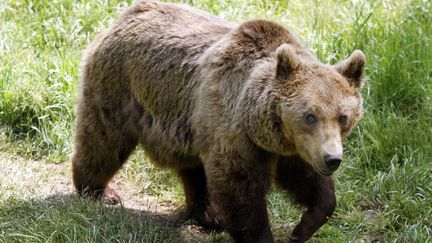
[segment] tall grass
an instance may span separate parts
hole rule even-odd
[[[335,63],[345,58],[355,49],[362,49],[367,57],[367,84],[363,91],[366,111],[364,118],[346,143],[346,161],[336,176],[339,204],[335,217],[321,230],[315,239],[348,241],[371,240],[406,242],[422,242],[432,238],[432,220],[428,215],[432,214],[432,43],[432,2],[427,0],[376,1],[366,0],[341,1],[299,0],[282,1],[232,0],[183,0],[183,2],[213,13],[234,22],[255,18],[264,18],[278,22],[295,32],[308,43],[313,52],[325,62]],[[59,162],[66,161],[71,148],[74,115],[73,110],[78,77],[78,69],[82,51],[95,35],[105,29],[114,21],[119,10],[131,3],[126,1],[9,0],[0,0],[0,143],[0,147],[20,154]],[[150,191],[157,195],[180,197],[175,178],[170,174],[140,163],[145,157],[141,153],[132,159],[125,172],[135,183],[145,185],[151,182]],[[284,238],[287,234],[286,230],[300,215],[279,191],[273,191],[269,197],[271,215],[275,233]],[[175,192],[164,195],[164,191]]]
[[[112,4],[107,1],[94,2],[88,1],[75,2],[58,0],[54,1],[0,1],[0,52],[0,66],[0,124],[2,136],[5,140],[12,144],[12,149],[20,153],[35,157],[47,157],[53,160],[65,160],[70,152],[75,90],[78,79],[78,70],[81,53],[85,46],[96,33],[100,32],[112,21],[119,9],[127,5],[125,2]]]

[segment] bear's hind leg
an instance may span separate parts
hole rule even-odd
[[[207,182],[204,170],[202,166],[197,166],[199,167],[184,169],[179,171],[178,173],[182,181],[184,187],[185,199],[186,197],[187,212],[188,216],[196,219],[201,226],[214,230],[221,230],[221,220],[213,204],[209,199],[207,187]]]
[[[318,174],[298,156],[280,158],[277,165],[276,180],[277,184],[284,189],[299,203],[307,207],[307,211],[303,215],[300,223],[296,226],[291,235],[289,242],[304,242],[310,238],[329,218],[334,212],[336,205],[336,201],[334,184],[332,178],[328,176],[323,176]]]
[[[107,187],[108,182],[120,168],[137,145],[137,138],[132,135],[128,132],[124,121],[120,121],[120,116],[118,119],[112,118],[112,121],[104,116],[104,112],[96,106],[92,106],[89,101],[88,105],[83,105],[79,106],[76,123],[75,150],[72,159],[73,180],[75,188],[81,196],[87,195],[96,199],[103,197],[107,203],[115,204],[119,201],[119,197],[113,189]]]

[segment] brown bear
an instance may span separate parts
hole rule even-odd
[[[331,175],[341,163],[343,151],[342,142],[362,116],[362,98],[359,91],[364,82],[362,77],[366,59],[361,51],[355,51],[347,60],[335,65],[322,64],[294,34],[277,24],[262,20],[249,21],[237,26],[204,12],[183,5],[146,0],[139,1],[125,11],[118,21],[106,32],[97,38],[86,51],[82,66],[81,83],[77,108],[75,148],[72,160],[74,184],[80,195],[115,197],[115,193],[106,185],[139,143],[153,162],[162,167],[174,169],[183,182],[188,212],[202,225],[211,228],[223,227],[237,242],[273,242],[266,207],[266,196],[273,180],[295,200],[308,208],[299,223],[294,229],[289,242],[304,242],[330,218],[336,205],[334,184]]]

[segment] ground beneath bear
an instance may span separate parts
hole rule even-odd
[[[78,196],[74,192],[71,179],[71,164],[66,162],[58,164],[50,163],[38,160],[27,160],[18,156],[0,152],[0,182],[1,188],[5,189],[14,196],[25,199],[31,200],[33,199],[49,201],[58,198],[72,198],[72,200],[78,200]],[[179,233],[179,237],[186,242],[195,242],[206,241],[210,235],[200,227],[194,224],[189,221],[185,221],[183,213],[184,209],[175,204],[158,201],[157,197],[145,194],[143,191],[119,176],[116,176],[109,185],[118,192],[122,199],[122,205],[105,205],[105,207],[124,207],[127,213],[134,214],[145,215],[149,213],[158,216],[153,219],[165,222],[170,222],[170,226]]]

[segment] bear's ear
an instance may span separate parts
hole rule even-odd
[[[300,59],[295,55],[295,51],[291,45],[287,44],[283,44],[277,48],[276,53],[277,63],[276,76],[279,77],[283,78],[287,78],[289,74],[293,72],[300,64]]]
[[[352,53],[348,59],[339,63],[335,65],[336,70],[342,75],[347,78],[350,83],[350,85],[356,88],[362,88],[364,84],[363,74],[365,65],[365,56],[362,51],[358,50],[357,50]]]

